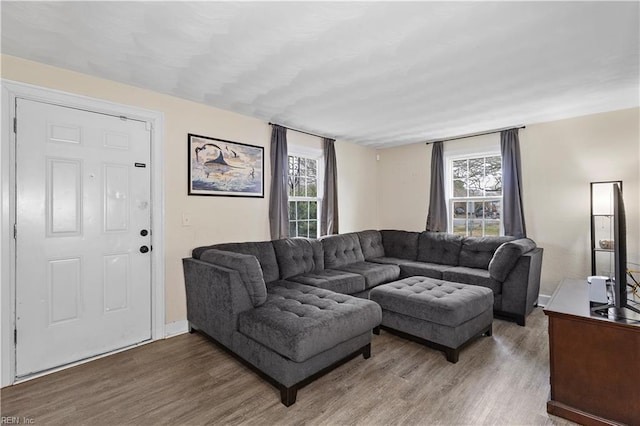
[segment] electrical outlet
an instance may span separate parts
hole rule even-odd
[[[191,214],[189,213],[184,213],[183,211],[182,218],[182,225],[186,227],[189,226],[191,226]]]

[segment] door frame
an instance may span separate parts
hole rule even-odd
[[[13,234],[16,221],[16,135],[13,128],[16,98],[26,99],[120,117],[125,117],[146,122],[151,130],[151,228],[153,232],[151,259],[151,341],[165,338],[165,291],[164,248],[165,229],[164,222],[164,208],[163,113],[89,97],[10,80],[2,79],[2,101],[1,105],[2,143],[0,147],[0,202],[2,206],[0,236],[0,388],[16,382],[16,347],[14,338],[16,294],[16,241]]]

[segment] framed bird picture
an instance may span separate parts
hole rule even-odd
[[[264,198],[264,147],[257,146],[192,134],[188,134],[189,169],[188,184],[188,195],[246,197]]]

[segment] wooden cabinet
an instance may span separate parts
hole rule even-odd
[[[587,280],[563,280],[544,311],[548,317],[551,394],[546,408],[549,413],[586,425],[607,424],[617,424],[640,425],[640,315],[630,312],[626,320],[615,320],[603,314],[591,314]]]

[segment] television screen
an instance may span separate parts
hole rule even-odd
[[[613,187],[614,225],[614,247],[615,253],[614,262],[615,274],[613,278],[613,294],[615,307],[619,309],[623,308],[627,306],[627,296],[626,273],[627,265],[626,242],[626,222],[624,204],[621,191],[618,185],[614,183]]]

